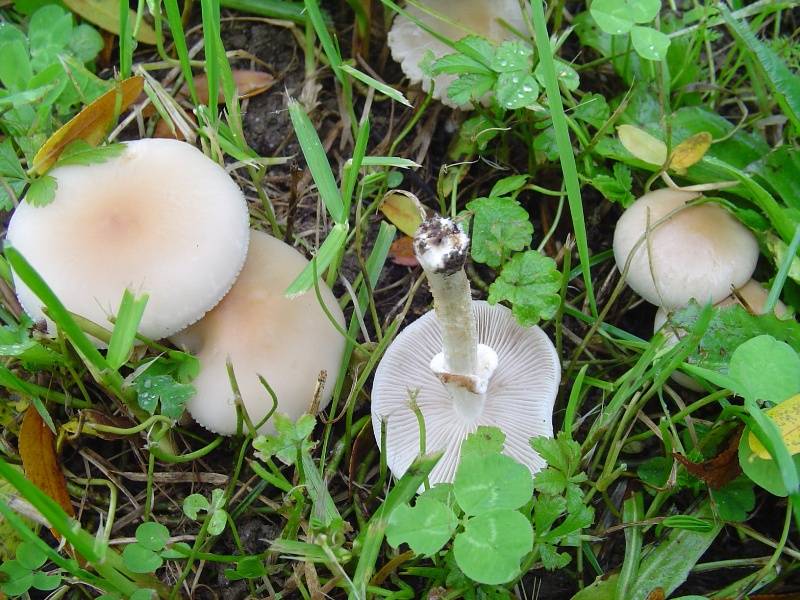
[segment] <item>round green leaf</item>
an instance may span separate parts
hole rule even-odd
[[[32,587],[38,590],[45,591],[51,591],[57,588],[61,583],[62,579],[60,575],[56,574],[51,575],[43,572],[37,572],[33,574]]]
[[[129,600],[152,600],[157,597],[156,591],[145,587],[145,589],[140,589],[136,591],[130,596]]]
[[[21,566],[29,570],[35,570],[44,565],[47,559],[46,555],[36,544],[29,542],[23,542],[17,547],[16,554],[16,558]]]
[[[10,574],[5,566],[14,561],[9,561],[0,566],[0,572],[8,574],[8,581],[4,582],[0,585],[0,591],[9,596],[18,596],[23,594],[31,588],[33,583],[33,573],[24,569],[20,570],[14,569]]]
[[[634,48],[639,55],[643,58],[654,61],[661,61],[665,59],[670,43],[669,37],[659,31],[649,27],[635,26],[631,31],[631,38]]]
[[[778,404],[800,392],[800,358],[791,346],[768,335],[762,335],[750,339],[738,346],[731,356],[729,367],[729,375],[758,400],[767,401]]]
[[[419,497],[414,507],[407,505],[402,505],[396,508],[391,514],[386,532],[388,543],[396,549],[401,543],[407,543],[416,554],[431,555],[440,550],[448,541],[457,527],[457,518],[450,508],[438,500],[427,497]]]
[[[786,497],[788,493],[781,476],[777,463],[770,459],[763,459],[754,453],[750,447],[748,440],[750,433],[750,428],[746,427],[743,433],[739,444],[738,455],[740,464],[745,475],[755,483],[775,496]],[[792,457],[796,469],[800,474],[800,452]]]
[[[498,103],[503,107],[510,110],[522,108],[534,103],[538,99],[539,93],[539,86],[535,78],[528,72],[524,70],[502,73],[498,77],[496,87],[496,98]]]
[[[625,4],[631,19],[637,23],[644,23],[652,21],[659,13],[661,6],[661,0],[624,0],[623,4]]]
[[[613,35],[624,34],[631,30],[634,24],[631,12],[627,2],[618,0],[594,0],[591,5],[590,12],[600,28],[606,33]]]
[[[153,522],[142,523],[137,529],[135,535],[138,542],[145,548],[153,551],[157,551],[163,549],[169,537],[169,530],[163,525]]]
[[[186,516],[193,520],[197,520],[197,517],[200,510],[205,510],[206,512],[209,508],[209,502],[202,494],[192,494],[185,498],[183,504],[183,511]]]
[[[491,65],[492,69],[499,73],[509,72],[529,69],[533,51],[530,46],[520,41],[506,41],[501,44],[494,55]]]
[[[467,515],[476,515],[499,509],[517,509],[530,500],[533,492],[532,476],[527,468],[504,454],[485,455],[469,455],[462,457],[454,481],[454,492],[459,505]]]
[[[125,566],[134,573],[151,573],[158,569],[163,563],[162,558],[153,551],[137,543],[133,543],[126,546],[123,551],[122,556]]]
[[[498,510],[472,518],[467,522],[464,532],[456,536],[454,543],[454,554],[456,562],[465,575],[477,582],[488,584],[500,584],[509,582],[520,574],[520,560],[533,549],[533,532],[530,522],[519,512],[512,510]]]
[[[224,530],[227,519],[227,513],[223,510],[219,509],[215,510],[209,522],[208,529],[209,534],[214,535],[219,535]]]

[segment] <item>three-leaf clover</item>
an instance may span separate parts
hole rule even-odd
[[[135,535],[137,541],[126,546],[123,551],[122,556],[125,566],[134,573],[152,573],[162,566],[163,562],[161,551],[165,548],[169,535],[169,530],[163,525],[153,522],[144,522],[137,529]]]
[[[31,542],[23,542],[16,548],[16,559],[4,561],[0,566],[0,591],[9,596],[19,596],[24,594],[32,588],[42,591],[51,591],[57,588],[61,583],[61,575],[46,573],[39,570],[47,562],[47,556],[38,546]]]
[[[274,456],[285,464],[290,465],[295,464],[299,451],[309,451],[314,447],[314,442],[310,441],[309,437],[313,430],[317,420],[311,414],[304,414],[295,422],[285,415],[280,413],[275,413],[272,418],[276,433],[275,435],[258,436],[253,442],[253,446],[257,451],[257,456],[265,460]]]
[[[183,510],[186,515],[193,520],[197,520],[199,511],[203,511],[211,515],[208,525],[207,530],[211,535],[219,535],[224,529],[227,521],[228,515],[224,508],[225,502],[223,489],[213,489],[210,503],[202,494],[192,494],[184,499]]]

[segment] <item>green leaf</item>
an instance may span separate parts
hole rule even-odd
[[[461,53],[453,53],[445,56],[435,61],[430,69],[433,76],[445,73],[462,75],[469,74],[492,75],[492,71],[482,63]]]
[[[768,335],[763,335],[753,338],[738,346],[731,356],[729,370],[729,376],[743,386],[736,391],[742,395],[746,395],[745,390],[756,399],[777,404],[800,392],[800,358],[797,353],[791,346]]]
[[[56,574],[52,575],[42,572],[33,573],[32,587],[38,590],[45,591],[50,591],[54,590],[60,586],[62,581],[61,575]]]
[[[210,535],[218,535],[223,532],[227,521],[227,512],[223,510],[219,509],[213,512],[207,529]]]
[[[527,182],[530,176],[526,175],[512,175],[498,180],[493,186],[489,194],[489,198],[501,197],[509,195],[513,195],[516,191],[517,193]]]
[[[514,315],[523,326],[535,325],[539,320],[553,318],[560,303],[561,276],[557,269],[554,260],[532,250],[514,255],[505,265],[500,275],[490,287],[488,300],[491,305],[505,300],[511,303]]]
[[[708,532],[713,530],[714,526],[712,520],[706,519],[701,519],[696,517],[685,515],[670,515],[661,522],[663,526],[674,529],[680,529],[688,531],[702,532]]]
[[[0,142],[0,174],[6,178],[12,178],[24,180],[26,176],[24,170],[13,146],[11,139],[6,139]]]
[[[444,546],[454,533],[458,524],[455,514],[449,507],[435,499],[420,496],[413,507],[403,505],[395,509],[391,514],[386,532],[388,543],[395,548],[406,542],[415,553],[423,555],[431,555],[437,552]]]
[[[529,501],[533,491],[532,477],[527,467],[502,454],[494,454],[484,455],[468,454],[461,458],[454,480],[454,493],[459,506],[468,515],[476,515],[499,509],[517,509]]]
[[[179,418],[184,411],[186,402],[194,395],[195,391],[193,385],[178,383],[171,375],[157,374],[161,369],[154,364],[137,376],[132,383],[137,395],[137,399],[139,406],[150,414],[154,414],[157,406],[160,401],[160,413],[173,419]]]
[[[85,63],[92,61],[98,54],[103,47],[103,40],[98,31],[88,24],[82,23],[73,29],[68,48],[79,61]]]
[[[152,573],[163,565],[163,559],[155,552],[137,543],[127,544],[122,553],[122,558],[125,565],[129,570],[135,573]]]
[[[711,489],[710,492],[720,518],[726,521],[739,522],[743,522],[747,520],[748,514],[755,506],[755,495],[753,487],[753,482],[745,477],[739,477],[723,487],[719,489]]]
[[[473,101],[478,101],[487,93],[492,89],[495,84],[496,80],[493,75],[478,74],[466,74],[457,78],[451,83],[447,89],[447,96],[456,103],[460,105],[467,104]]]
[[[576,70],[570,65],[562,61],[554,61],[554,65],[556,70],[556,75],[561,84],[569,90],[574,92],[579,86],[580,82],[580,78]],[[543,86],[547,85],[544,73],[544,64],[540,62],[534,72],[536,79]]]
[[[33,584],[33,573],[28,569],[22,566],[15,560],[11,560],[0,563],[0,572],[6,575],[7,580],[0,583],[0,590],[10,596],[18,596],[23,594],[29,590]]]
[[[575,119],[581,120],[588,123],[597,129],[603,126],[608,120],[610,116],[610,109],[604,97],[600,94],[587,94],[573,110],[572,115]]]
[[[567,436],[565,432],[559,432],[556,438],[551,438],[540,436],[531,439],[531,445],[534,450],[547,461],[549,468],[557,469],[569,477],[579,469],[581,455],[580,444],[574,440]]]
[[[479,198],[470,202],[465,206],[468,210],[473,211],[471,252],[474,260],[496,268],[502,265],[512,252],[522,250],[531,243],[533,230],[527,211],[516,201],[507,197],[491,197],[489,198]]]
[[[113,158],[121,156],[125,150],[124,144],[118,143],[110,144],[103,146],[93,146],[81,139],[77,139],[67,145],[60,155],[56,163],[56,167],[72,165],[78,165],[85,166],[103,163]]]
[[[149,550],[156,551],[162,550],[165,546],[169,537],[169,530],[164,525],[153,522],[145,522],[138,526],[135,535],[138,542],[141,546]]]
[[[492,69],[499,73],[504,73],[523,70],[529,70],[531,66],[531,59],[533,55],[533,50],[529,45],[515,40],[503,42],[497,49],[491,63]]]
[[[750,428],[746,426],[741,438],[738,451],[739,462],[745,475],[758,485],[772,494],[779,497],[785,497],[789,494],[783,481],[778,462],[771,459],[763,459],[753,452],[748,441],[750,434]],[[795,469],[800,476],[800,452],[792,457]]]
[[[546,496],[538,495],[534,503],[533,508],[534,525],[537,537],[544,537],[558,518],[566,511],[566,499],[561,496]]]
[[[16,554],[16,559],[20,566],[32,571],[38,569],[44,565],[47,559],[46,554],[36,545],[30,542],[23,542],[17,547]]]
[[[32,66],[35,72],[39,72],[51,64],[58,61],[59,55],[68,44],[72,35],[73,26],[71,13],[65,11],[62,7],[55,4],[43,6],[31,16],[28,31],[28,36]]]
[[[551,571],[565,567],[570,562],[571,558],[569,554],[565,552],[558,552],[556,547],[548,543],[537,544],[540,558],[545,569]]]
[[[630,31],[634,24],[633,16],[628,5],[629,1],[613,0],[594,0],[591,5],[590,10],[592,16],[602,31],[612,35],[617,35],[624,34]]]
[[[520,575],[520,560],[533,549],[533,533],[530,523],[521,513],[511,510],[498,510],[474,517],[467,521],[464,531],[456,536],[453,546],[455,559],[458,566],[465,574],[476,582],[495,585],[509,582]]]
[[[253,447],[259,452],[259,457],[263,460],[274,456],[286,465],[291,465],[296,462],[298,450],[309,451],[313,448],[314,443],[308,439],[317,421],[312,415],[304,414],[295,423],[285,415],[281,413],[275,413],[272,418],[276,431],[276,435],[258,436],[253,442]]]
[[[562,472],[548,468],[537,472],[534,476],[534,489],[544,494],[555,495],[561,494],[566,490],[567,482],[567,478]]]
[[[524,70],[506,72],[499,75],[496,86],[496,99],[499,105],[507,109],[512,110],[526,107],[536,102],[539,96],[539,85],[534,76]]]
[[[34,74],[30,64],[28,52],[23,38],[22,40],[14,39],[0,40],[0,82],[10,92],[20,92],[29,87],[29,83]],[[1,31],[16,30],[12,26],[6,25]]]
[[[197,520],[199,511],[208,511],[210,507],[208,500],[202,495],[198,493],[189,495],[185,498],[182,507],[184,514],[192,520]]]
[[[236,569],[226,569],[224,573],[226,578],[230,581],[234,581],[242,579],[251,579],[261,577],[266,575],[266,569],[264,563],[260,558],[253,556],[248,556],[237,562]]]
[[[648,27],[634,26],[631,31],[631,38],[634,48],[639,55],[643,58],[654,61],[660,61],[665,60],[670,43],[669,37],[665,34],[655,29]]]
[[[57,180],[50,175],[44,175],[32,181],[25,196],[25,201],[36,207],[42,207],[48,205],[54,200],[57,187]]]
[[[106,359],[112,369],[119,369],[127,360],[133,348],[138,328],[148,300],[147,294],[137,298],[126,288],[119,308],[109,344]]]
[[[460,451],[462,459],[468,456],[476,456],[480,457],[490,455],[495,455],[501,453],[503,449],[505,440],[505,434],[498,427],[484,426],[479,426],[476,431],[467,436],[461,445]]]
[[[496,51],[495,46],[485,38],[477,35],[469,35],[457,40],[454,45],[455,49],[463,54],[487,65],[491,64],[494,55]]]
[[[624,208],[630,206],[636,199],[632,192],[632,178],[630,170],[627,166],[621,163],[614,164],[614,175],[600,174],[593,176],[589,183],[594,187],[608,200],[618,203]]]

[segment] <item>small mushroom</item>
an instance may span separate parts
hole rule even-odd
[[[421,413],[425,423],[427,452],[444,450],[443,456],[430,475],[431,483],[452,481],[457,467],[462,441],[480,426],[496,426],[506,434],[505,452],[535,472],[545,466],[545,461],[530,446],[530,437],[552,435],[552,411],[560,380],[560,364],[554,346],[539,327],[522,328],[506,307],[471,300],[470,285],[463,268],[468,255],[469,239],[454,221],[435,216],[422,224],[415,236],[415,253],[428,278],[436,307],[404,329],[391,344],[376,371],[372,392],[372,417],[374,433],[379,444],[385,430],[387,465],[398,478],[403,474],[420,451],[420,431],[412,400]]]
[[[173,140],[145,140],[126,142],[123,153],[102,163],[56,167],[50,174],[58,182],[54,201],[44,207],[22,202],[11,217],[6,239],[22,253],[69,310],[100,324],[108,324],[108,317],[115,314],[126,287],[138,294],[146,293],[150,296],[138,331],[154,340],[171,335],[194,322],[220,301],[230,288],[245,261],[249,238],[248,211],[243,194],[224,169],[191,145]],[[21,305],[35,321],[45,318],[41,302],[15,274],[15,286]]]
[[[726,307],[738,305],[755,315],[761,315],[765,314],[766,303],[769,293],[759,282],[751,279],[743,286],[735,291],[729,296],[715,305],[719,307]],[[667,347],[674,346],[686,334],[684,330],[668,324],[668,311],[660,307],[655,314],[653,330],[655,334],[664,327]],[[683,373],[676,371],[672,375],[672,379],[685,388],[699,392],[704,390],[694,379]],[[774,308],[774,314],[781,319],[788,311],[785,304],[778,300]]]
[[[757,241],[751,232],[719,205],[707,203],[681,209],[687,203],[699,197],[699,193],[666,188],[645,194],[631,205],[620,218],[615,229],[613,248],[618,268],[623,271],[633,252],[626,278],[628,285],[648,302],[671,309],[687,305],[692,298],[701,303],[709,302],[716,303],[728,296],[731,290],[745,284],[754,272],[759,253]]]
[[[252,231],[247,261],[234,286],[217,307],[194,325],[171,338],[176,344],[197,355],[202,368],[193,383],[198,393],[187,404],[188,412],[199,424],[218,434],[231,435],[237,432],[237,414],[234,396],[227,370],[227,360],[231,361],[243,404],[252,422],[257,425],[271,410],[274,401],[258,377],[263,377],[276,394],[279,411],[296,420],[312,406],[320,374],[327,373],[327,379],[318,398],[320,411],[328,404],[343,354],[345,341],[324,312],[313,290],[290,300],[283,293],[309,262],[292,247],[263,232]],[[331,290],[320,280],[319,291],[327,309],[340,327],[344,327],[344,316]],[[259,428],[260,433],[274,432],[271,419]]]
[[[441,35],[455,41],[471,34],[476,34],[496,43],[517,38],[511,28],[521,32],[527,32],[526,21],[518,0],[426,0],[425,6],[452,22],[445,21],[413,5],[406,6],[405,11]],[[435,60],[455,52],[453,48],[431,35],[406,16],[399,14],[395,19],[387,40],[394,60],[400,63],[402,70],[412,83],[421,83],[424,91],[431,91],[431,78],[424,73],[421,64],[430,52]],[[450,74],[440,74],[433,79],[435,84],[433,97],[442,101],[445,105],[455,108],[468,109],[472,106],[455,104],[447,95],[447,89],[457,76]]]

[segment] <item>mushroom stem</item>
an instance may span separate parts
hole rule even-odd
[[[497,364],[497,355],[490,347],[478,344],[477,328],[473,310],[470,286],[464,267],[468,254],[470,240],[460,227],[450,219],[435,216],[422,223],[414,237],[414,248],[417,259],[426,274],[434,300],[434,307],[442,334],[443,352],[435,356],[431,362],[431,368],[448,388],[459,412],[466,418],[474,418],[481,413],[489,379]]]

